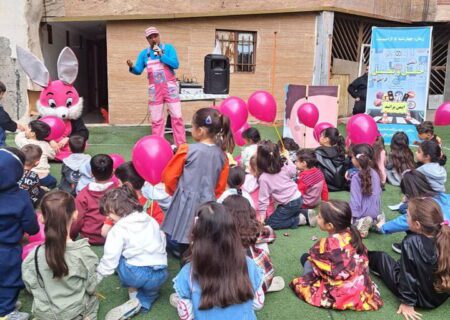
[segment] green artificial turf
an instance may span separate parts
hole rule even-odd
[[[312,307],[297,298],[288,286],[281,292],[271,293],[266,296],[266,302],[263,310],[257,313],[259,319],[357,319],[403,319],[395,313],[399,304],[397,300],[376,276],[371,276],[379,286],[384,303],[383,307],[378,311],[373,312],[335,311]],[[277,275],[283,277],[287,286],[294,277],[300,276],[302,270],[299,263],[299,256],[308,250],[314,243],[312,236],[324,237],[325,233],[316,228],[301,227],[295,230],[285,230],[277,232],[277,239],[274,244],[270,246],[271,256]],[[100,153],[121,153],[126,159],[130,159],[130,151],[135,142],[141,137],[149,133],[149,127],[98,127],[89,129],[91,133],[88,152],[93,155]],[[141,314],[134,319],[177,319],[177,312],[169,303],[169,295],[173,292],[171,279],[179,272],[179,261],[169,257],[169,279],[162,288],[160,297],[149,314]],[[106,298],[101,300],[98,319],[104,319],[105,314],[111,309],[128,300],[127,290],[121,287],[116,274],[103,280],[97,291]],[[391,244],[401,240],[405,234],[383,235],[372,233],[363,241],[369,249],[386,251],[394,257],[399,258],[391,249]],[[387,185],[382,198],[383,209],[388,219],[392,219],[398,214],[389,210],[387,206],[398,203],[402,197],[399,188]],[[450,300],[439,308],[431,311],[420,310],[423,315],[423,319],[448,319],[450,312]],[[273,127],[258,126],[263,139],[277,140]],[[450,128],[438,128],[437,133],[444,141],[444,145],[450,146]],[[32,299],[31,295],[23,291],[20,298],[23,304],[23,311],[30,311]],[[329,194],[332,199],[349,200],[349,192],[338,192]],[[52,174],[59,178],[60,165],[52,164]],[[102,247],[92,247],[100,258],[102,254]],[[9,145],[14,145],[11,134],[8,139]],[[344,130],[344,126],[340,126],[340,130]],[[447,181],[447,191],[450,187]]]

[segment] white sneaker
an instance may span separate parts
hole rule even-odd
[[[302,214],[299,214],[299,221],[298,225],[300,226],[308,224],[307,223],[306,217]]]
[[[29,315],[28,313],[20,312],[16,310],[3,317],[0,317],[0,320],[27,320],[29,319]]]
[[[376,225],[382,225],[386,223],[386,217],[384,212],[381,213],[381,214],[377,216],[376,223]]]
[[[129,319],[134,316],[139,312],[141,308],[141,304],[137,298],[133,299],[130,299],[125,303],[117,307],[110,310],[106,315],[105,319],[108,320],[124,320]]]
[[[358,231],[359,231],[362,238],[366,238],[368,236],[369,230],[373,222],[373,220],[371,217],[367,216],[368,217],[364,217],[358,220],[357,221],[355,225]]]
[[[315,227],[317,224],[317,215],[315,210],[313,209],[308,209],[308,219],[310,227]]]
[[[169,301],[171,306],[175,307],[176,308],[178,307],[179,297],[177,293],[172,293],[170,296]]]
[[[285,286],[285,282],[283,278],[280,276],[275,276],[272,280],[272,282],[270,286],[267,290],[267,292],[277,292],[283,290]]]

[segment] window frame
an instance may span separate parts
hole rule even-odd
[[[256,69],[256,60],[257,38],[257,31],[236,30],[226,29],[215,29],[215,41],[219,41],[219,45],[223,53],[224,43],[233,43],[234,51],[234,60],[232,64],[230,61],[230,68],[232,73],[240,73],[244,74],[255,73]],[[252,43],[253,47],[253,61],[250,63],[238,63],[239,52],[238,49],[240,45],[244,48],[244,42]],[[220,39],[217,32],[223,32],[234,33],[234,40],[226,39]],[[253,41],[239,41],[239,34],[253,34]],[[251,71],[238,70],[240,66],[240,68],[248,67]]]

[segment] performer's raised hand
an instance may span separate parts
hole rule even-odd
[[[127,64],[131,69],[133,66],[133,62],[132,61],[128,59],[126,63],[127,63]]]

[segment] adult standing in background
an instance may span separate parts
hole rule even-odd
[[[138,56],[135,65],[132,60],[127,60],[127,64],[131,73],[140,75],[146,67],[147,69],[149,85],[148,89],[149,97],[149,107],[151,115],[152,129],[152,134],[158,135],[163,137],[165,124],[164,113],[164,103],[167,104],[168,111],[171,117],[171,123],[176,146],[186,143],[186,136],[184,124],[182,117],[178,85],[177,84],[174,70],[178,68],[179,64],[175,48],[171,44],[161,43],[159,32],[155,27],[150,27],[145,30],[145,36],[150,46],[141,51]]]
[[[354,105],[352,114],[354,115],[364,113],[366,108],[367,85],[368,81],[368,66],[367,66],[363,75],[357,78],[349,85],[348,90],[349,94],[356,100]]]

